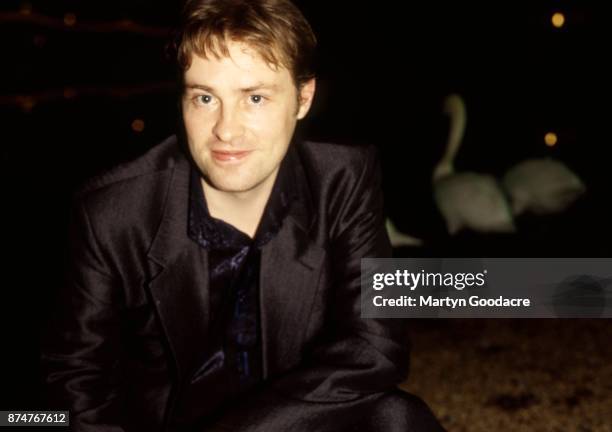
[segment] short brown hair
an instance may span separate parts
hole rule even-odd
[[[308,22],[296,6],[289,0],[187,0],[183,10],[180,24],[171,44],[172,54],[176,58],[180,81],[183,74],[190,66],[192,53],[206,58],[210,53],[218,58],[229,55],[226,42],[231,40],[245,43],[257,51],[265,61],[275,67],[282,66],[289,70],[297,87],[315,76],[315,58],[316,38]]]

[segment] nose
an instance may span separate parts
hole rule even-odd
[[[230,106],[224,104],[219,111],[218,117],[213,129],[213,132],[219,141],[230,142],[243,135],[244,129],[241,120],[241,116],[239,110]]]

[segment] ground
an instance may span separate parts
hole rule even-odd
[[[411,375],[401,387],[425,399],[448,432],[522,431],[541,432],[612,432],[612,323],[606,319],[592,320],[588,319],[472,320],[415,320],[411,321],[413,348]]]

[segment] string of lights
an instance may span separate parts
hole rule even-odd
[[[33,24],[55,30],[67,30],[83,32],[103,33],[126,32],[138,34],[151,37],[166,37],[170,33],[171,29],[167,27],[156,27],[139,24],[129,19],[125,19],[105,22],[82,22],[77,19],[77,15],[72,12],[65,12],[62,18],[54,17],[41,14],[34,12],[31,5],[26,3],[21,8],[18,12],[0,12],[0,23],[10,23],[15,22],[20,23]],[[556,11],[551,15],[550,20],[551,25],[556,28],[563,28],[566,24],[566,17],[564,13],[560,11]]]
[[[147,94],[165,92],[171,91],[174,86],[174,82],[157,82],[138,85],[122,86],[79,86],[50,89],[28,94],[0,95],[0,105],[7,105],[18,106],[25,112],[31,112],[35,106],[42,103],[63,100],[72,100],[86,96],[105,96],[113,98],[127,98]]]
[[[33,11],[30,6],[25,6],[18,12],[0,12],[0,23],[14,23],[33,24],[37,26],[53,30],[57,30],[96,33],[131,33],[149,37],[164,37],[168,36],[170,32],[170,28],[148,26],[140,24],[128,19],[105,22],[81,22],[75,13],[67,12],[61,18],[43,15]]]

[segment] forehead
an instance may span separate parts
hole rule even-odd
[[[206,58],[192,53],[190,67],[185,71],[184,78],[186,87],[197,86],[204,86],[213,88],[236,87],[245,88],[264,85],[279,88],[285,87],[292,82],[289,70],[281,65],[272,65],[265,61],[258,52],[244,43],[234,42],[227,42],[229,56],[217,58],[214,54],[209,54]]]

